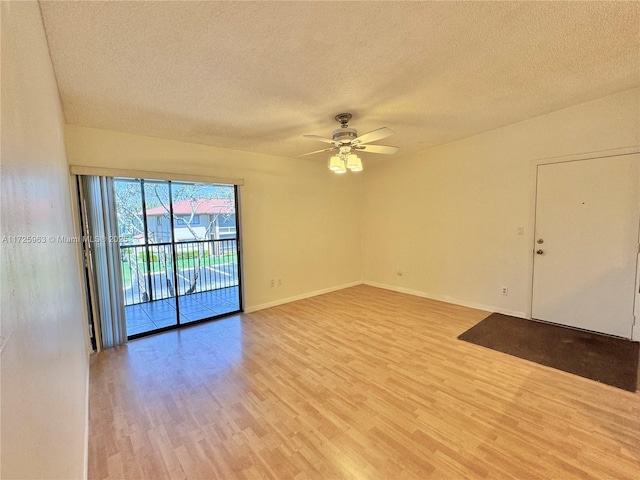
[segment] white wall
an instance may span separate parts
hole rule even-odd
[[[289,159],[75,126],[66,126],[69,164],[244,178],[243,197],[243,227],[245,235],[246,303],[249,310],[361,281],[443,300],[526,317],[530,312],[533,218],[536,159],[639,145],[639,89],[634,89],[434,148],[408,157],[372,164],[360,175],[332,176],[322,162]],[[269,288],[270,278],[283,278],[283,288]],[[508,297],[499,293],[502,286],[510,288]],[[362,240],[362,264],[356,245]],[[523,226],[524,235],[517,235],[518,226]]]
[[[393,162],[382,162],[367,170],[364,184],[363,249],[364,281],[368,283],[452,302],[525,317],[530,315],[536,159],[621,148],[640,145],[640,96],[637,88],[440,146]],[[500,291],[502,285],[509,288],[508,296],[503,296]],[[524,235],[517,235],[518,226],[524,227]]]
[[[3,340],[1,355],[1,448],[0,477],[4,479],[22,478],[77,479],[85,476],[85,465],[88,377],[88,357],[85,339],[85,315],[75,245],[49,242],[37,244],[13,243],[5,239],[1,245],[1,333]],[[1,81],[2,113],[1,235],[49,236],[74,235],[68,174],[63,137],[63,115],[37,2],[3,2],[1,6],[2,24],[2,76]]]
[[[208,176],[243,178],[245,183],[241,190],[241,211],[244,242],[244,266],[245,304],[248,311],[356,283],[361,282],[361,177],[357,174],[339,176],[329,171],[324,161],[284,158],[89,128],[67,125],[65,129],[69,165],[118,168]],[[269,287],[271,279],[282,279],[282,287]]]

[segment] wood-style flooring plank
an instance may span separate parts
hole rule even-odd
[[[640,393],[632,393],[457,340],[457,336],[487,316],[486,312],[365,286],[359,286],[289,304],[132,341],[127,346],[106,350],[92,359],[90,385],[89,479],[130,479],[436,479],[568,479],[640,479]]]

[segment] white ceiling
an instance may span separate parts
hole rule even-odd
[[[327,136],[338,126],[332,116],[345,110],[355,115],[350,124],[361,134],[382,126],[392,128],[397,135],[376,143],[398,145],[400,156],[640,85],[640,2],[182,2],[41,2],[41,9],[67,123],[290,157],[327,146],[302,137],[303,133]],[[326,160],[325,153],[306,158]]]

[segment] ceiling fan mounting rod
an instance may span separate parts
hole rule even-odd
[[[338,114],[333,118],[340,123],[342,128],[347,128],[349,120],[352,118],[352,114],[348,113],[342,113]]]

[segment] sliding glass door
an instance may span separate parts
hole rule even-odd
[[[237,211],[237,194],[235,186],[138,179],[116,178],[115,183],[116,205],[120,242],[127,331],[130,338],[241,311]]]
[[[189,323],[235,311],[240,309],[236,212],[236,195],[234,186],[194,184],[173,182],[171,186],[172,211],[175,254],[178,267],[177,283],[178,291],[178,305],[181,323]]]

